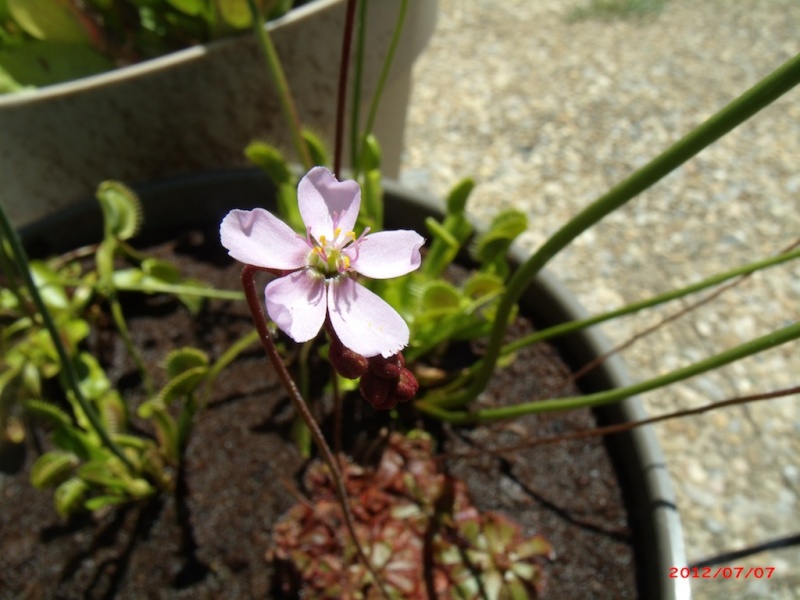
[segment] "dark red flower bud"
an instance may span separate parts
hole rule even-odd
[[[370,372],[362,376],[359,387],[362,395],[375,409],[391,409],[396,405],[397,401],[394,397],[395,380],[380,377]]]
[[[404,358],[401,352],[386,358],[379,355],[369,358],[369,367],[372,373],[381,377],[390,379],[394,379],[398,377],[402,368],[404,367]]]
[[[369,362],[367,358],[344,346],[337,336],[332,335],[330,340],[329,359],[334,369],[342,376],[349,379],[357,379],[366,373],[369,367]]]
[[[412,372],[407,369],[402,368],[395,383],[394,396],[398,402],[403,402],[411,400],[416,394],[419,388],[419,384]]]

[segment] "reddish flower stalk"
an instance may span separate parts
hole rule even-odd
[[[330,471],[337,497],[341,505],[347,530],[355,546],[360,559],[378,584],[385,598],[388,598],[378,574],[366,554],[356,535],[354,521],[343,479],[342,472],[334,455],[291,376],[288,372],[272,340],[255,286],[255,272],[270,270],[246,264],[242,270],[241,281],[251,315],[258,331],[260,340],[267,355],[274,367],[296,410],[308,427],[313,439]]]

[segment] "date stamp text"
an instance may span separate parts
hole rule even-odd
[[[675,579],[746,579],[750,578],[757,579],[770,579],[775,571],[775,567],[671,567],[669,571],[669,577]]]

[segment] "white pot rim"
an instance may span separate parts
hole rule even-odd
[[[215,53],[226,50],[232,46],[252,40],[252,32],[244,32],[176,51],[154,58],[94,75],[38,88],[0,95],[0,109],[76,95],[89,92],[106,86],[147,76],[200,60]],[[271,32],[300,23],[312,17],[317,13],[325,11],[345,0],[315,0],[291,10],[286,14],[265,24],[265,29]]]

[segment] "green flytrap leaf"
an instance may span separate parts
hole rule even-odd
[[[423,311],[430,311],[437,312],[442,311],[447,312],[457,310],[461,307],[461,294],[457,288],[447,282],[435,280],[427,283],[422,289],[420,306]]]
[[[433,238],[421,269],[424,276],[431,277],[439,277],[446,267],[453,262],[464,244],[473,232],[473,228],[466,215],[465,208],[467,200],[474,187],[474,180],[467,178],[458,183],[449,194],[446,202],[447,212],[442,224],[431,218],[426,219],[426,225]]]
[[[40,456],[34,463],[31,468],[30,477],[31,484],[36,488],[41,489],[57,485],[66,479],[80,463],[79,457],[72,453],[59,451],[51,451]]]
[[[56,511],[63,517],[73,513],[80,509],[84,497],[89,491],[89,485],[77,477],[72,477],[59,485],[54,492],[54,500]]]
[[[27,412],[35,418],[46,421],[57,427],[71,427],[73,424],[71,417],[64,411],[53,403],[47,401],[36,399],[25,400],[24,406]]]
[[[496,215],[487,231],[476,238],[470,249],[473,258],[482,264],[482,268],[496,273],[505,278],[510,270],[506,258],[510,245],[527,227],[527,218],[525,214],[515,209],[509,209]]]
[[[207,366],[203,366],[190,369],[171,379],[162,389],[159,395],[159,401],[165,405],[169,405],[176,399],[194,393],[203,382],[207,376],[209,370]]]
[[[199,367],[206,367],[210,364],[207,354],[203,351],[197,348],[189,347],[185,347],[180,349],[174,350],[167,356],[165,367],[168,379],[172,379],[186,372]]]
[[[304,128],[300,134],[303,141],[310,155],[312,161],[314,165],[325,165],[330,164],[327,146],[317,134],[310,130]]]
[[[108,432],[112,434],[120,433],[125,431],[127,424],[127,407],[119,393],[115,390],[110,390],[96,401],[98,412],[102,422],[106,427]]]
[[[275,147],[269,144],[258,141],[249,143],[245,150],[245,155],[250,162],[261,169],[270,179],[277,186],[279,186],[291,183],[294,178],[287,162],[283,154]]]
[[[110,235],[120,240],[129,240],[139,232],[143,219],[143,211],[138,197],[130,188],[116,181],[105,181],[99,185],[96,195],[103,212],[106,235]]]

